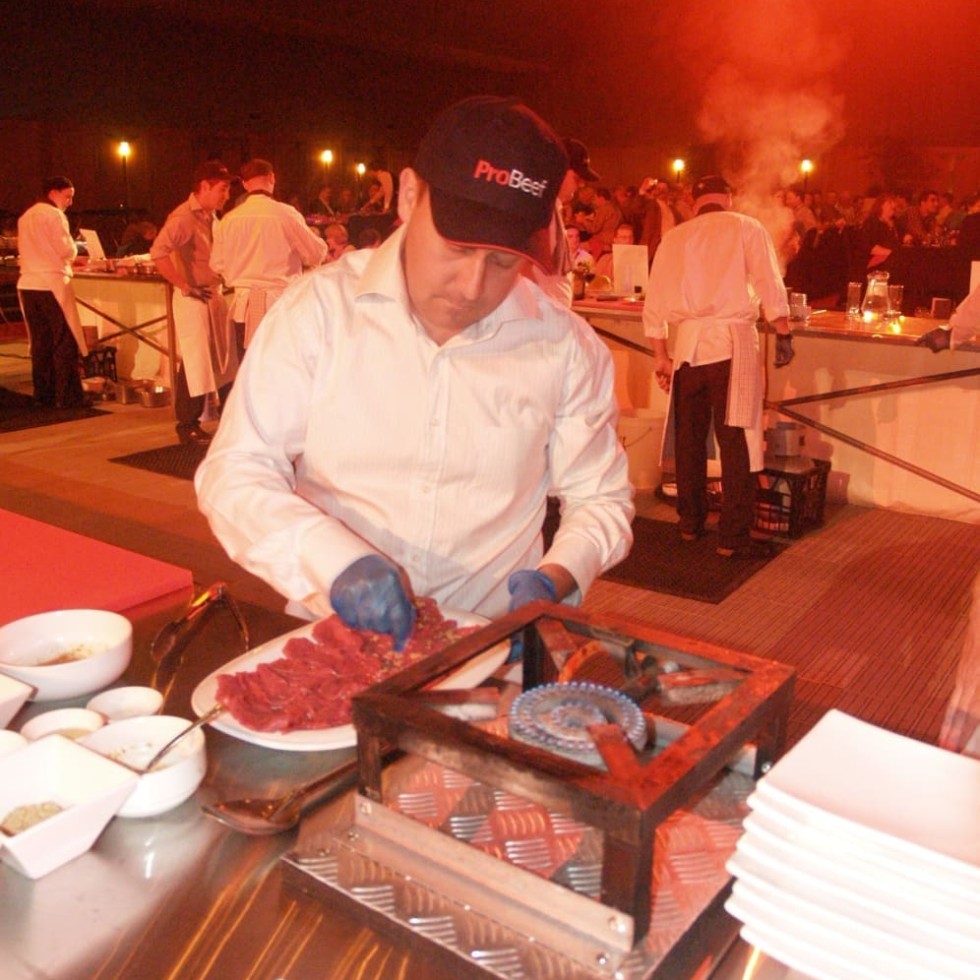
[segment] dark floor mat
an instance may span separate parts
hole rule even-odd
[[[696,542],[682,542],[678,524],[638,517],[633,521],[634,545],[626,559],[602,576],[606,580],[629,586],[656,591],[715,604],[719,603],[769,562],[772,558],[750,559],[723,558],[717,554],[718,539],[716,534],[709,533]],[[774,544],[772,557],[776,557],[787,545]]]
[[[111,414],[105,411],[89,407],[66,408],[44,407],[37,405],[32,396],[26,395],[0,387],[0,433],[17,431]]]
[[[192,480],[198,466],[204,459],[208,446],[197,443],[187,443],[168,446],[113,458],[109,461],[187,480]]]

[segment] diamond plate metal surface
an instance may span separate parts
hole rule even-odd
[[[598,947],[590,963],[575,960],[560,949],[549,949],[534,936],[531,922],[525,935],[495,920],[491,894],[484,909],[433,888],[393,866],[383,865],[360,852],[357,832],[346,818],[317,834],[308,835],[303,848],[283,858],[290,867],[315,882],[357,906],[369,907],[392,923],[453,952],[473,975],[562,980],[599,976],[635,980],[657,975],[657,968],[709,908],[718,906],[731,881],[724,867],[738,840],[754,780],[729,770],[689,806],[675,812],[657,828],[654,856],[651,929],[625,958]],[[600,894],[603,847],[602,833],[571,818],[418,757],[406,757],[385,770],[387,809],[400,814],[408,826],[420,824],[546,881],[595,900]]]

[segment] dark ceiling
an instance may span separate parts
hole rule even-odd
[[[226,120],[231,125],[355,128],[371,139],[411,142],[441,104],[477,90],[520,94],[560,130],[603,146],[762,140],[775,133],[813,144],[885,136],[936,145],[980,145],[980,77],[975,64],[980,5],[976,0],[663,0],[376,0],[364,4],[341,0],[24,0],[6,5],[8,112],[20,116],[33,102],[27,92],[50,85],[45,110],[49,115],[97,113],[138,116],[121,124]],[[68,72],[68,84],[61,83],[57,68]]]

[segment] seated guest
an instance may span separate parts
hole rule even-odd
[[[122,235],[120,244],[116,253],[116,257],[123,257],[148,254],[159,229],[153,222],[145,220],[128,224]]]
[[[382,242],[382,235],[376,228],[368,227],[361,230],[357,239],[357,249],[371,249],[379,247]]]
[[[624,221],[617,226],[613,240],[613,244],[635,244],[635,233],[632,223]],[[597,277],[601,275],[608,276],[611,281],[613,277],[613,254],[611,250],[603,254],[595,263],[595,273]]]
[[[575,226],[565,229],[569,250],[569,256],[573,269],[581,270],[587,273],[594,273],[595,261],[590,250],[584,247],[582,243],[580,230]]]
[[[926,190],[919,195],[917,205],[909,208],[905,211],[902,227],[903,234],[902,239],[904,244],[930,244],[938,231],[938,226],[936,218],[940,208],[940,198],[938,192],[934,190]]]
[[[324,215],[332,218],[336,213],[332,203],[333,193],[333,188],[332,184],[325,182],[321,186],[316,198],[309,204],[306,210],[306,214],[317,215]]]
[[[980,260],[980,194],[976,194],[966,200],[966,213],[959,225],[958,234],[958,243],[962,254],[969,261],[975,261]]]
[[[344,222],[357,211],[356,199],[353,190],[349,187],[341,187],[338,197],[334,215],[336,221]]]
[[[349,242],[348,232],[345,226],[339,223],[332,223],[324,229],[323,236],[327,244],[328,253],[326,262],[335,261],[348,252],[352,252],[356,250]]]
[[[879,268],[887,269],[889,260],[894,252],[902,243],[896,217],[896,198],[890,194],[882,194],[875,199],[868,217],[862,226],[861,242],[859,255],[864,264],[864,268],[869,271]]]
[[[814,212],[804,199],[804,193],[801,187],[794,185],[785,189],[784,196],[785,205],[793,212],[793,220],[801,226],[804,234],[818,225],[818,221]]]

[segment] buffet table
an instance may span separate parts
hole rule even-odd
[[[843,313],[815,310],[807,324],[794,324],[796,358],[786,369],[773,369],[771,342],[767,353],[768,403],[775,421],[777,414],[807,424],[805,455],[831,461],[829,495],[863,505],[879,506],[976,523],[980,520],[980,417],[976,408],[980,387],[980,342],[936,355],[914,341],[941,322],[927,318],[901,317],[873,324],[850,320]],[[642,328],[640,302],[591,300],[575,304],[573,308],[589,321],[618,357],[634,407],[650,406],[666,411],[666,400],[652,379],[652,358]]]
[[[116,369],[120,378],[139,380],[144,379],[163,384],[172,390],[175,359],[172,355],[176,345],[171,305],[171,286],[160,275],[131,272],[97,272],[78,271],[72,280],[82,326],[94,327],[99,343],[116,347]]]

